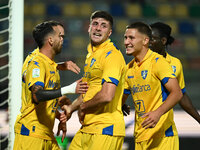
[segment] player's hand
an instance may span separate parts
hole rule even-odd
[[[71,105],[64,105],[60,108],[64,111],[65,111],[66,117],[67,115],[67,119],[68,121],[71,117],[72,113],[71,109]]]
[[[65,61],[65,62],[58,64],[57,69],[60,70],[69,70],[77,74],[81,73],[80,72],[80,69],[74,62],[70,61]]]
[[[126,104],[125,103],[122,107],[122,111],[124,116],[126,116],[130,115],[130,106]]]
[[[71,104],[71,100],[64,95],[65,96],[59,97],[58,101],[58,105],[61,107],[64,105],[70,105]]]
[[[59,122],[57,134],[58,137],[60,133],[60,131],[61,129],[63,133],[62,136],[62,141],[63,143],[65,136],[66,138],[67,126],[66,121],[65,123]]]
[[[153,111],[149,112],[143,115],[143,116],[141,117],[146,119],[141,123],[143,124],[141,124],[143,128],[147,129],[148,128],[154,128],[158,122],[161,116],[157,111]]]
[[[78,111],[79,122],[83,125],[84,123],[85,112],[80,109]]]
[[[61,112],[60,115],[59,122],[60,120],[58,127],[57,136],[61,135],[60,134],[61,129],[63,133],[62,136],[62,142],[63,142],[66,135],[67,129],[67,125],[66,124],[67,118],[64,112]]]
[[[87,92],[88,88],[87,82],[82,82],[82,78],[76,81],[77,82],[76,91],[75,93],[80,94],[85,94]]]

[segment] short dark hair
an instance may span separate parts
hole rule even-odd
[[[108,12],[104,11],[97,10],[99,11],[96,11],[91,14],[90,21],[91,21],[95,18],[103,18],[108,21],[109,21],[112,29],[113,25],[113,18]]]
[[[167,39],[166,45],[171,45],[174,41],[175,40],[171,35],[171,27],[168,25],[164,23],[160,22],[155,22],[157,23],[154,23],[150,25],[152,29],[153,28],[154,28],[158,30],[160,38],[164,37],[168,38]]]
[[[136,29],[141,33],[145,34],[146,35],[151,39],[152,35],[152,31],[150,26],[149,25],[142,22],[135,22],[131,24],[126,27],[126,29],[131,29],[132,28]]]
[[[52,20],[50,21],[46,21],[39,24],[35,26],[32,33],[33,37],[39,48],[41,48],[44,44],[44,40],[47,35],[54,32],[54,31],[53,27],[56,26],[60,25],[61,26],[64,28],[62,24],[59,22]]]

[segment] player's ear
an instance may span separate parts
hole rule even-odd
[[[53,40],[51,36],[48,38],[48,42],[52,47],[53,43]]]
[[[167,39],[168,38],[164,37],[160,39],[162,40],[160,41],[164,44],[162,45],[166,45],[167,41]]]
[[[109,38],[112,33],[112,29],[110,29],[109,34]]]
[[[145,36],[143,40],[143,45],[145,45],[149,44],[150,40],[150,38],[146,36]]]

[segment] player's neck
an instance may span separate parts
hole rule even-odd
[[[49,59],[54,60],[55,55],[54,55],[52,50],[44,47],[40,49],[40,52],[48,57]]]
[[[148,51],[148,48],[144,48],[146,49],[142,49],[135,57],[134,55],[136,63],[139,64],[142,62]]]

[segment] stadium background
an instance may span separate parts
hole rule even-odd
[[[46,1],[36,0],[24,1],[24,58],[36,47],[32,37],[32,28],[37,24],[46,20],[58,20],[64,24],[66,32],[66,36],[62,52],[56,58],[56,62],[71,60],[77,64],[81,69],[81,73],[77,75],[68,71],[60,72],[61,78],[61,85],[66,85],[82,77],[83,71],[84,60],[87,53],[88,35],[87,31],[89,22],[89,18],[92,12],[96,10],[104,10],[110,12],[114,19],[114,26],[111,38],[120,49],[124,55],[127,64],[132,58],[125,55],[125,49],[123,45],[123,35],[125,30],[125,26],[134,21],[143,21],[147,23],[153,23],[157,21],[162,21],[168,24],[172,27],[172,36],[174,36],[176,40],[169,48],[169,53],[179,58],[182,62],[184,71],[187,94],[190,96],[195,107],[200,111],[200,103],[199,99],[200,95],[200,46],[200,4],[199,0],[122,0],[124,1],[116,0],[94,0],[96,1],[88,0],[50,0]],[[180,149],[194,149],[199,145],[198,141],[200,141],[200,130],[199,132],[199,136],[195,137],[180,137]],[[0,104],[3,100],[7,99],[9,91],[0,94]],[[0,90],[5,89],[8,85],[8,79],[4,82],[0,83]],[[8,68],[6,69],[1,69],[0,72],[1,77],[8,75]],[[0,65],[8,63],[8,58],[4,59],[0,59]],[[8,22],[0,23],[0,29],[3,29],[7,26]],[[6,104],[0,107],[0,111],[7,110],[8,105]],[[0,143],[0,149],[6,147],[7,141]],[[8,10],[0,11],[0,16],[7,15]],[[127,103],[134,109],[131,98],[130,97]],[[5,4],[9,0],[0,0],[0,6]],[[126,138],[127,142],[133,143],[133,138]],[[175,110],[181,110],[179,105],[175,105]],[[0,47],[0,55],[6,48]],[[0,43],[6,37],[0,36]],[[77,96],[69,96],[72,100]],[[70,140],[73,137],[69,137]]]

